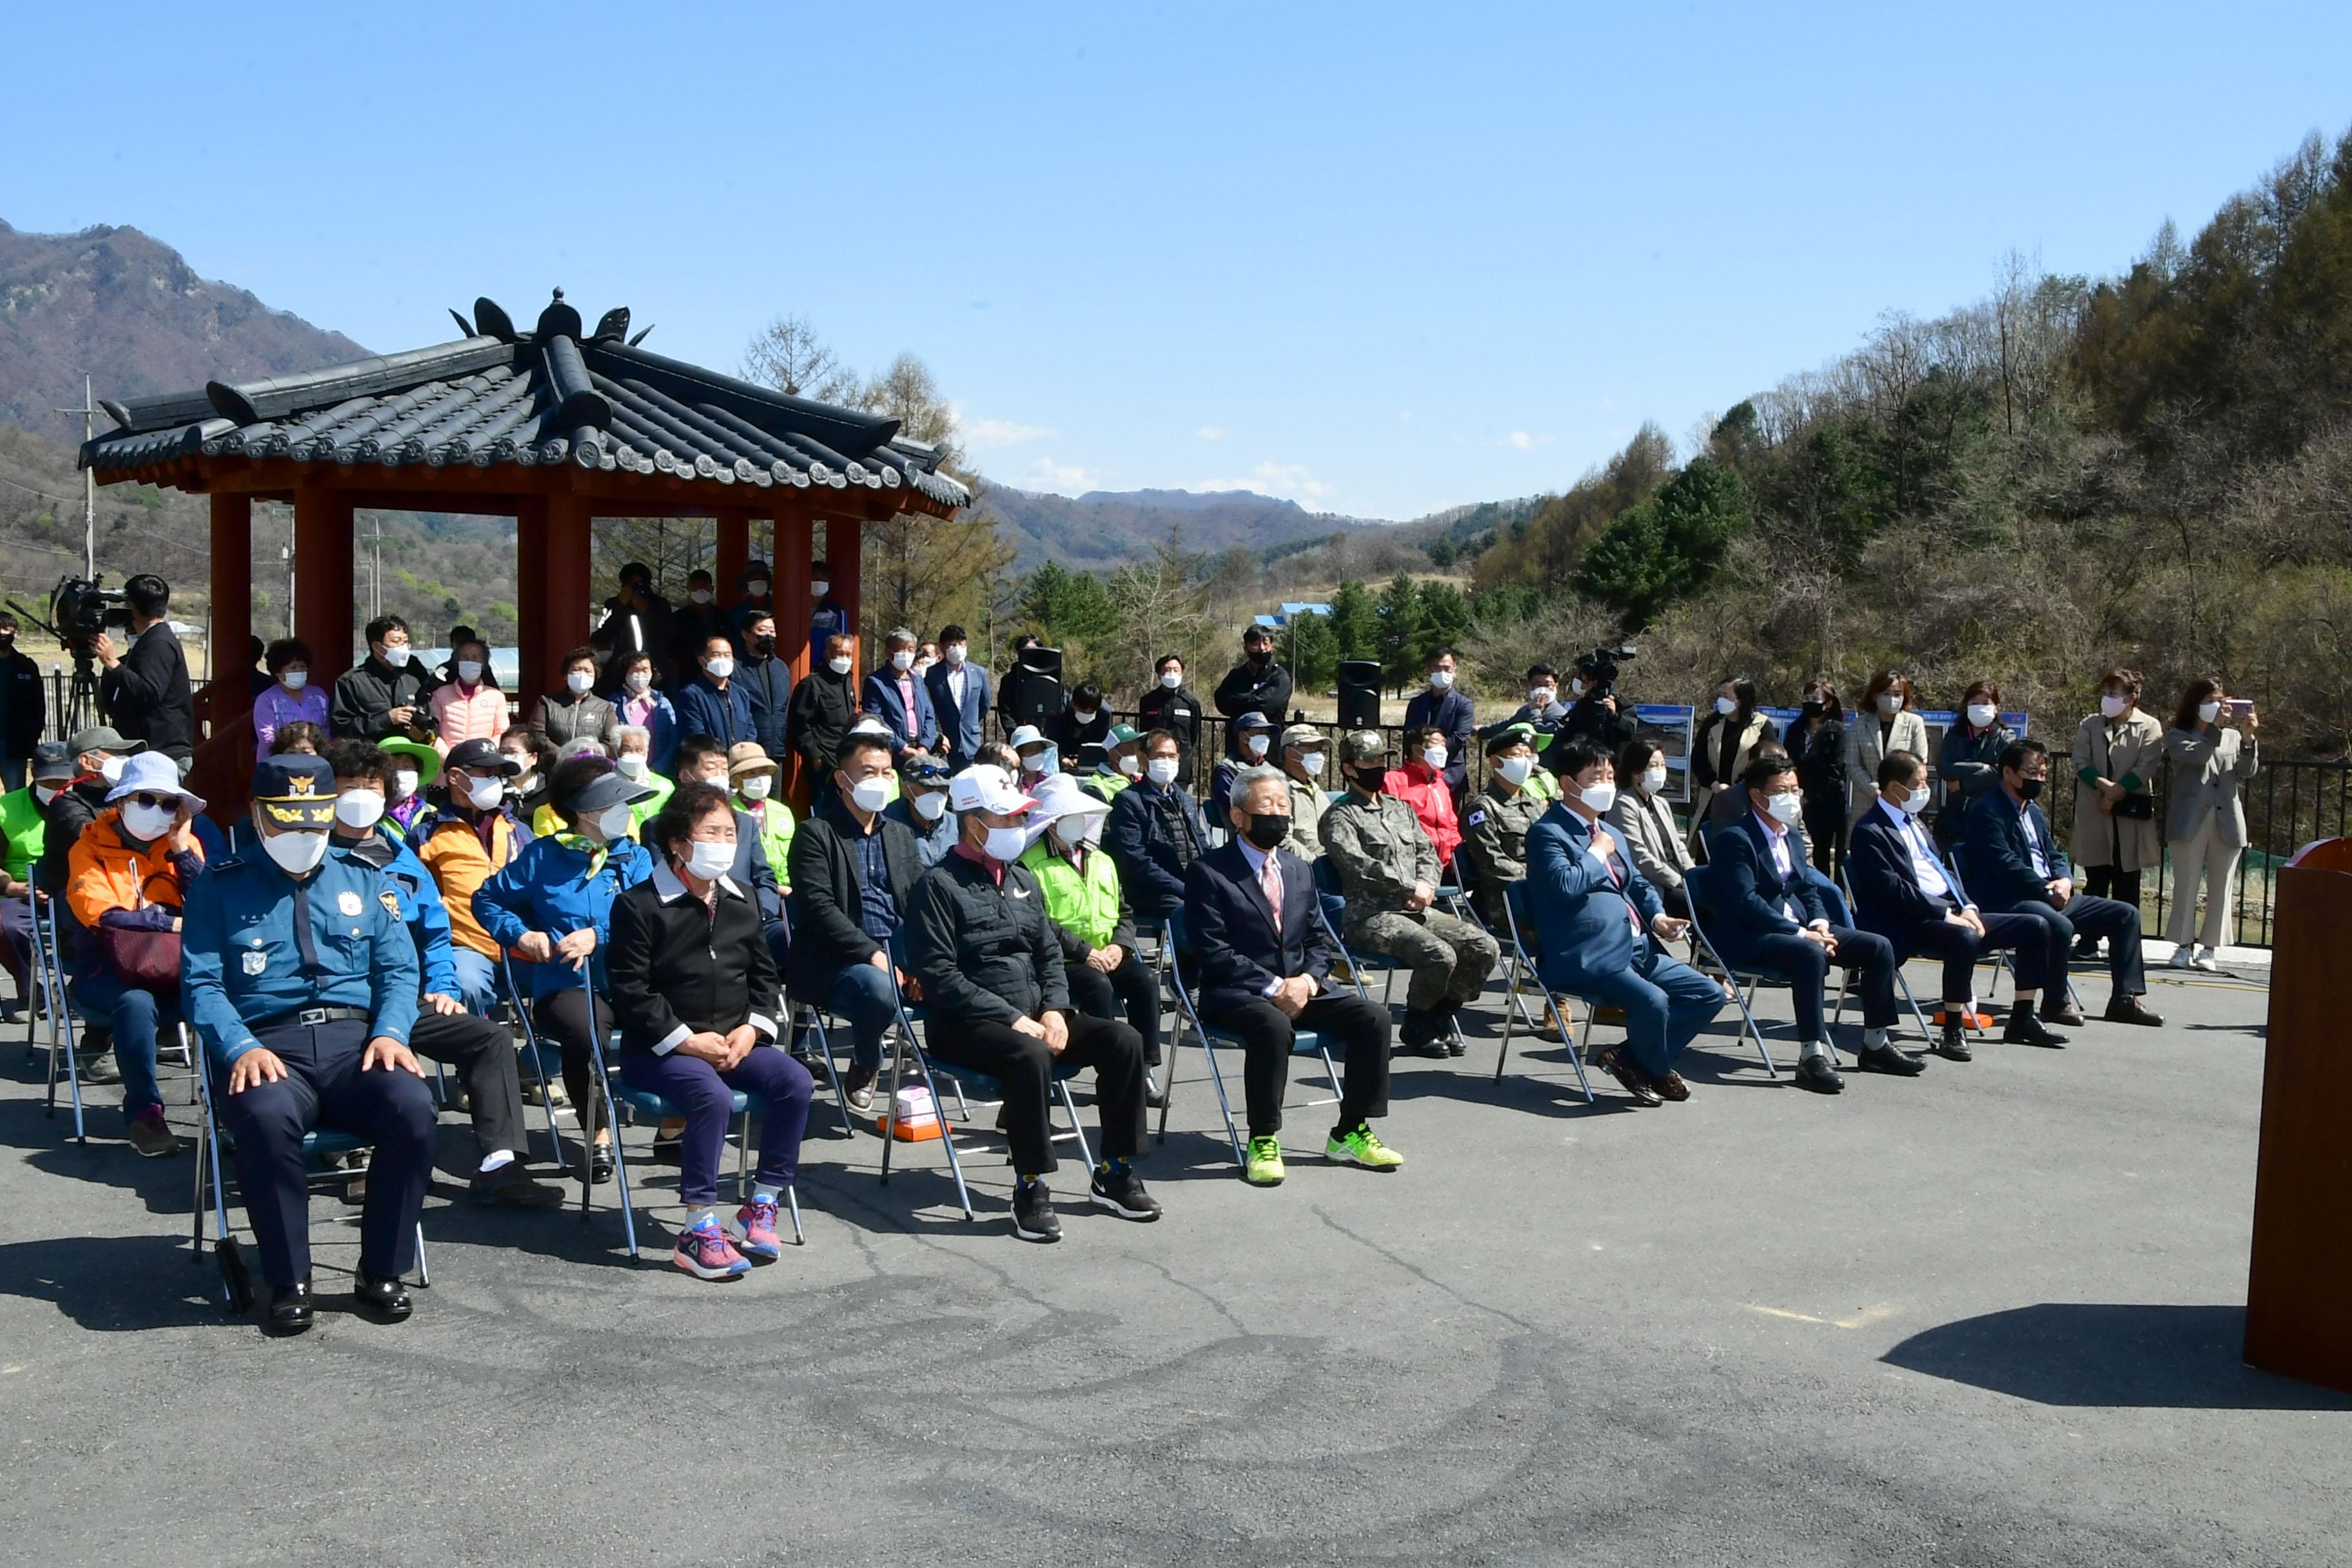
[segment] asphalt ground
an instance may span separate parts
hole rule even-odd
[[[1197,1050],[1183,1053],[1171,1139],[1143,1166],[1169,1213],[1149,1227],[1065,1206],[1067,1239],[1051,1248],[1016,1243],[1003,1216],[1009,1175],[986,1126],[969,1142],[981,1222],[962,1219],[932,1143],[880,1186],[877,1139],[812,1136],[801,1190],[809,1243],[740,1283],[701,1285],[667,1266],[662,1168],[638,1164],[646,1261],[628,1263],[609,1186],[593,1218],[471,1210],[446,1173],[425,1216],[433,1282],[408,1324],[382,1328],[340,1310],[356,1236],[332,1195],[314,1203],[322,1321],[303,1339],[274,1342],[217,1306],[213,1265],[191,1266],[188,1160],[140,1161],[121,1143],[108,1087],[87,1148],[66,1142],[11,1027],[0,1045],[0,1414],[7,1432],[0,1560],[47,1563],[2340,1563],[2352,1559],[2352,1400],[2239,1364],[2264,1012],[2260,984],[2158,975],[2162,1031],[2091,1024],[2062,1052],[1991,1045],[1910,1081],[1856,1075],[1834,1100],[1769,1080],[1724,1021],[1686,1059],[1690,1103],[1635,1110],[1610,1085],[1588,1110],[1556,1045],[1520,1056],[1497,1088],[1491,1032],[1457,1062],[1401,1060],[1387,1137],[1409,1163],[1389,1176],[1327,1165],[1305,1063],[1291,1094],[1289,1183],[1263,1192],[1236,1180]],[[446,1169],[461,1169],[468,1144],[455,1117],[444,1121]]]

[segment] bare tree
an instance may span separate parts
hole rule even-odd
[[[778,316],[748,343],[740,369],[742,376],[792,395],[824,402],[845,403],[856,402],[860,387],[857,378],[822,341],[807,318],[791,314]]]

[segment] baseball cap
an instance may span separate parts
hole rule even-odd
[[[313,754],[289,753],[263,758],[256,766],[250,791],[257,816],[279,827],[315,830],[332,827],[337,796],[333,767],[323,758]]]
[[[1322,732],[1312,724],[1294,723],[1285,728],[1279,737],[1279,744],[1286,748],[1301,747],[1322,743],[1325,738]]]
[[[125,738],[110,725],[100,724],[86,728],[75,733],[67,742],[69,751],[76,755],[93,751],[100,751],[123,755],[140,752],[146,749],[145,742]]]
[[[33,753],[30,777],[35,780],[68,779],[79,776],[79,769],[67,745],[61,742],[46,742],[37,744]]]
[[[1346,734],[1340,742],[1339,759],[1342,765],[1366,762],[1385,760],[1391,755],[1391,748],[1380,731],[1371,730],[1356,730]]]
[[[1484,743],[1484,754],[1490,755],[1517,744],[1534,744],[1537,739],[1537,733],[1531,725],[1522,723],[1504,726],[1488,736]]]
[[[959,812],[978,809],[1002,815],[1018,815],[1029,811],[1035,802],[1016,789],[1003,769],[991,764],[975,764],[958,773],[950,781],[950,808]]]
[[[445,764],[450,769],[490,769],[506,777],[519,776],[522,770],[521,765],[500,751],[497,742],[488,739],[478,737],[461,742],[451,749]]]
[[[1252,710],[1241,715],[1234,721],[1233,728],[1240,731],[1248,731],[1274,728],[1274,721],[1261,711]]]
[[[194,809],[202,812],[208,803],[184,788],[176,761],[162,752],[147,752],[127,757],[121,778],[108,792],[104,799],[110,804],[142,793],[172,795],[192,801]]]
[[[900,763],[901,773],[908,781],[933,788],[947,786],[950,783],[951,773],[945,760],[928,752],[909,752]]]
[[[1107,734],[1103,745],[1111,750],[1142,740],[1143,732],[1132,725],[1120,723],[1112,726]]]

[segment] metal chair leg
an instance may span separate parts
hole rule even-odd
[[[813,1007],[809,1009],[810,1026],[840,1115],[845,1135],[855,1137],[856,1126],[830,1044],[829,1034],[824,1026],[822,1010]]]
[[[783,1190],[793,1230],[795,1246],[805,1246],[805,1241],[795,1186],[789,1184]]]
[[[1090,1172],[1095,1166],[1095,1160],[1080,1122],[1077,1110],[1069,1089],[1067,1080],[1056,1078],[1055,1081],[1057,1093],[1063,1107],[1068,1116],[1078,1144],[1082,1161]]]

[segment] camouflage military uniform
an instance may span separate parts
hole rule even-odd
[[[1525,836],[1549,805],[1524,788],[1507,795],[1492,776],[1483,789],[1467,803],[1463,822],[1465,847],[1475,878],[1473,900],[1481,915],[1494,931],[1506,930],[1504,886],[1525,877]]]

